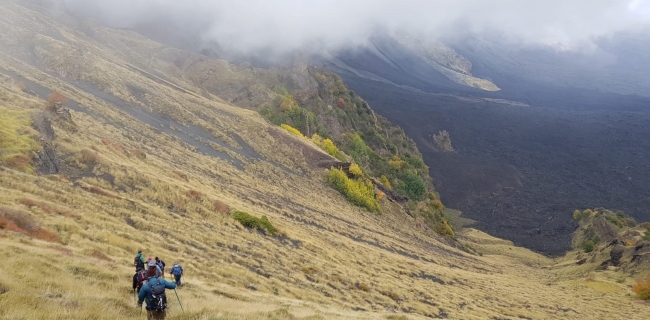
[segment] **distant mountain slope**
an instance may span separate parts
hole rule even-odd
[[[368,99],[378,113],[404,128],[407,134],[415,140],[428,165],[437,189],[448,206],[462,210],[464,214],[480,222],[481,229],[543,252],[559,254],[570,248],[570,239],[574,224],[563,212],[594,205],[623,210],[640,220],[648,220],[646,194],[650,194],[650,157],[647,137],[650,133],[645,123],[650,121],[650,99],[639,96],[629,96],[590,89],[568,87],[514,74],[517,65],[508,63],[508,55],[465,55],[472,64],[472,73],[490,79],[502,89],[497,92],[489,92],[456,84],[440,74],[403,46],[385,38],[374,43],[381,51],[363,50],[344,52],[336,59],[330,59],[330,67],[340,73],[351,88]],[[456,153],[441,153],[435,148],[431,136],[443,130],[448,131]]]

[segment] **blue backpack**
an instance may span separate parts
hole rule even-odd
[[[148,283],[150,288],[149,299],[149,303],[147,306],[147,310],[157,311],[159,312],[165,310],[167,306],[167,301],[165,291],[165,286],[161,283],[159,278],[151,278]],[[156,281],[156,284],[152,283],[152,280]]]

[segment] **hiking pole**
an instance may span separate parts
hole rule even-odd
[[[175,288],[174,287],[174,291],[176,295],[180,306],[183,313],[184,313],[184,310],[180,301],[179,297]]]

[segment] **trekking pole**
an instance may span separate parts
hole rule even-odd
[[[177,297],[177,299],[181,308],[181,309],[184,314],[184,310],[180,301],[179,297],[175,288],[174,287],[174,291]]]

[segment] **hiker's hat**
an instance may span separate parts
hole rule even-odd
[[[148,266],[152,267],[156,265],[154,261],[150,260],[148,262]]]

